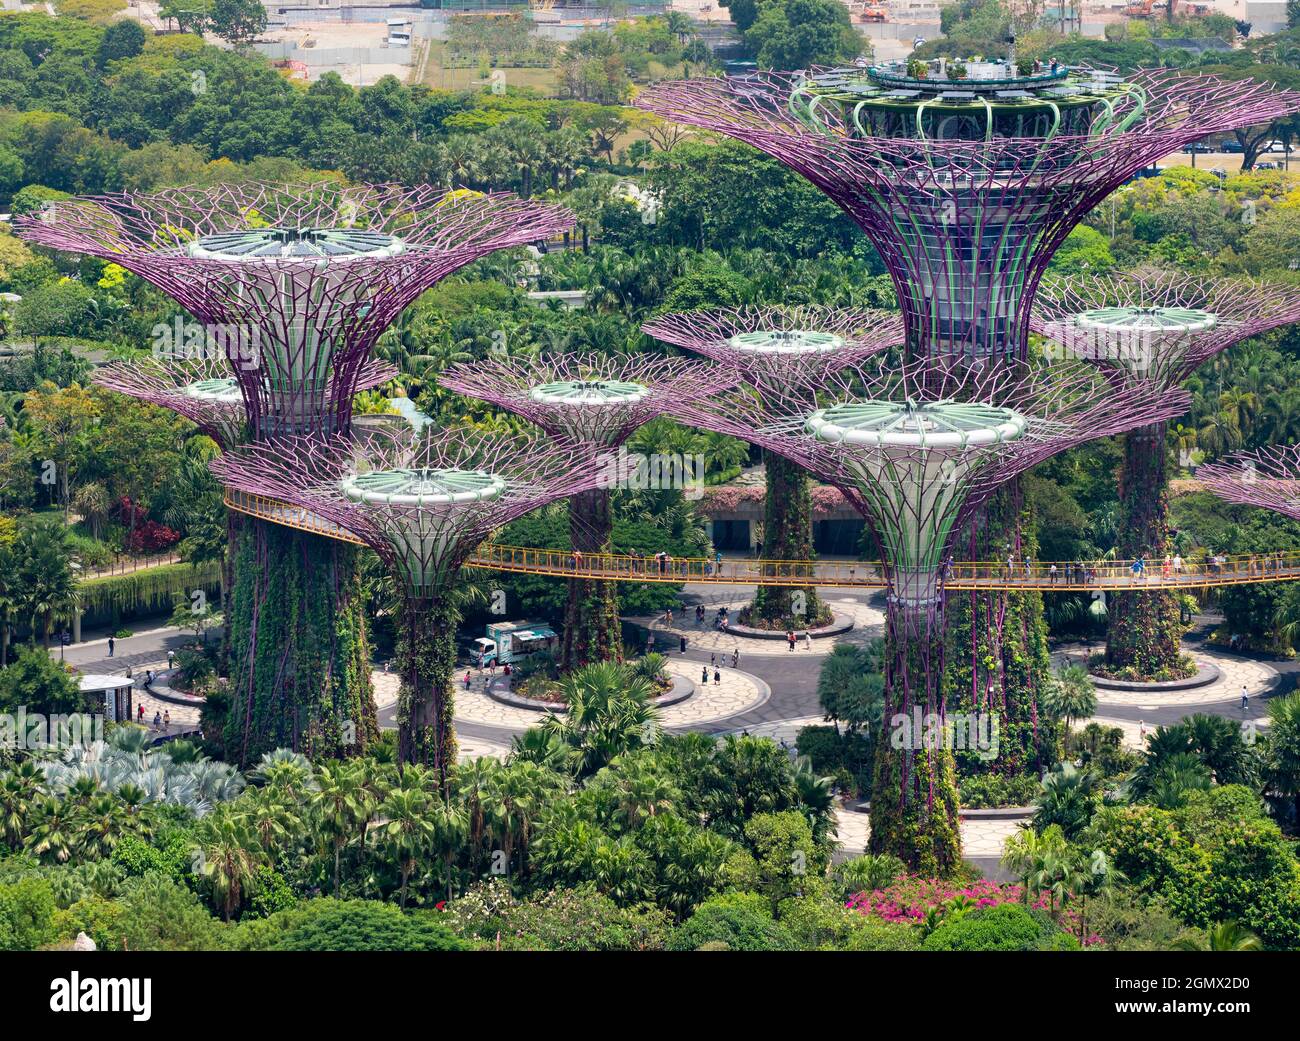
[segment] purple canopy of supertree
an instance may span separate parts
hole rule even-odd
[[[1235,453],[1213,463],[1199,467],[1195,475],[1198,482],[1219,497],[1231,503],[1255,506],[1275,512],[1300,522],[1300,446],[1270,446],[1254,451]]]
[[[240,495],[268,497],[283,505],[288,519],[301,509],[350,533],[378,553],[405,594],[405,620],[399,652],[404,686],[399,709],[399,750],[403,761],[432,764],[443,778],[451,760],[451,670],[454,664],[455,610],[449,599],[452,581],[467,557],[496,529],[535,508],[596,486],[610,478],[610,468],[589,449],[558,438],[485,434],[476,428],[431,429],[416,438],[375,431],[283,438],[241,447],[211,462],[211,468],[230,490],[237,507]]]
[[[750,306],[741,308],[694,311],[662,315],[641,325],[642,332],[659,340],[698,353],[738,372],[746,382],[778,375],[784,369],[797,374],[852,365],[904,341],[902,319],[896,312],[810,306]]]
[[[523,417],[552,435],[595,447],[612,448],[622,444],[641,426],[668,411],[674,403],[689,402],[735,386],[739,378],[721,367],[687,359],[641,354],[612,354],[594,352],[577,354],[546,354],[528,358],[490,359],[451,366],[437,377],[440,385],[455,392],[483,400]]]
[[[1036,300],[1031,318],[1031,329],[1077,357],[1099,365],[1120,375],[1154,382],[1166,387],[1179,385],[1209,359],[1245,339],[1300,320],[1300,286],[1241,278],[1217,278],[1146,267],[1131,273],[1106,276],[1082,276],[1046,280]]]
[[[733,393],[678,412],[683,421],[751,441],[804,467],[841,491],[864,517],[877,541],[887,580],[886,721],[911,720],[914,706],[943,718],[942,678],[944,670],[943,574],[957,527],[993,491],[1040,461],[1087,440],[1125,430],[1138,421],[1177,415],[1188,406],[1188,394],[1136,383],[1119,388],[1086,364],[1066,361],[1025,373],[1013,366],[915,362],[892,369],[860,366],[811,376],[811,386],[792,395],[787,384],[757,387],[758,393]],[[913,865],[950,867],[959,847],[950,758],[911,744],[892,748],[883,736],[878,747],[872,802],[873,850],[895,852]],[[820,407],[796,406],[815,391]]]
[[[119,264],[174,298],[221,342],[246,400],[255,436],[344,430],[362,366],[378,336],[422,291],[463,266],[493,251],[546,239],[573,226],[569,211],[505,195],[390,185],[343,186],[330,182],[309,184],[236,184],[90,197],[57,202],[14,222],[20,236],[45,247],[88,254]]]
[[[223,355],[211,355],[171,361],[153,358],[136,361],[113,362],[99,368],[92,374],[92,382],[99,386],[171,410],[188,419],[225,451],[244,441],[248,423],[244,398],[229,362]],[[372,360],[364,363],[357,374],[356,391],[363,391],[383,385],[398,376],[398,370],[388,363]],[[335,392],[331,382],[330,395]]]
[[[1124,79],[1108,71],[1060,67],[1027,73],[993,61],[947,71],[942,64],[919,77],[904,62],[873,67],[751,74],[728,78],[661,82],[640,93],[633,104],[670,120],[724,134],[752,145],[803,175],[844,209],[871,239],[894,280],[913,356],[1026,358],[1030,308],[1035,290],[1055,250],[1079,221],[1109,193],[1160,158],[1203,136],[1282,118],[1300,110],[1300,93],[1276,90],[1264,83],[1149,69]]]

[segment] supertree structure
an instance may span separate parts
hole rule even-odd
[[[1160,388],[1178,387],[1206,362],[1242,340],[1300,319],[1300,288],[1245,279],[1221,279],[1146,269],[1127,275],[1062,279],[1043,284],[1030,321],[1033,328],[1069,353],[1100,366],[1120,380],[1139,379]],[[1126,434],[1124,462],[1119,479],[1120,511],[1117,552],[1122,559],[1158,560],[1169,555],[1173,545],[1168,520],[1167,421],[1147,423]],[[1167,592],[1120,592],[1109,597],[1106,666],[1153,678],[1175,674],[1181,668],[1179,612],[1175,596]]]
[[[701,354],[737,373],[748,385],[807,387],[806,375],[850,365],[903,342],[902,322],[897,314],[867,310],[772,306],[712,310],[663,315],[644,324],[641,331],[657,339]],[[814,559],[811,492],[807,471],[778,455],[767,453],[764,460],[766,491],[764,507],[763,556],[771,560],[805,561]],[[750,608],[740,620],[790,627],[816,623],[824,612],[814,586],[759,585]],[[795,378],[788,383],[782,377],[787,373]]]
[[[901,62],[859,68],[763,73],[727,78],[662,82],[640,93],[634,104],[671,120],[732,136],[776,158],[821,188],[863,228],[889,270],[902,308],[910,353],[923,356],[1026,358],[1029,311],[1035,287],[1064,237],[1100,200],[1138,171],[1185,144],[1211,133],[1272,121],[1300,109],[1300,95],[1251,81],[1150,69],[1125,78],[1111,72],[1055,66],[1037,72],[990,60],[927,67]]]
[[[380,555],[404,596],[398,659],[403,683],[399,704],[399,752],[402,762],[421,762],[436,768],[443,783],[454,756],[452,676],[455,663],[456,601],[453,582],[465,559],[497,528],[541,505],[591,489],[612,476],[610,466],[588,449],[558,438],[491,435],[469,428],[428,430],[418,439],[375,432],[292,438],[254,444],[226,454],[210,465],[223,481],[238,492],[267,496],[321,518],[353,534]]]
[[[246,440],[248,424],[244,399],[225,353],[197,352],[193,356],[168,359],[153,357],[141,360],[113,362],[98,368],[92,375],[92,382],[101,387],[171,410],[191,421],[224,451]],[[233,583],[233,550],[237,543],[241,515],[234,511],[227,511],[228,547],[223,561],[221,589],[225,643],[229,645],[230,594]],[[399,374],[396,368],[383,362],[367,361],[358,372],[357,390],[367,390],[388,382]],[[335,393],[335,387],[331,384],[328,392]]]
[[[572,225],[567,211],[503,196],[417,187],[246,183],[70,199],[15,221],[19,234],[44,247],[88,254],[119,265],[173,297],[199,324],[166,350],[175,356],[192,343],[219,345],[242,397],[249,435],[255,442],[302,434],[347,432],[353,400],[374,341],[407,305],[436,281],[494,250],[543,239]],[[233,705],[225,732],[227,749],[242,762],[278,745],[336,754],[350,732],[362,743],[373,728],[343,728],[342,722],[374,719],[359,560],[355,547],[253,518],[240,526],[230,601],[228,654]]]
[[[224,184],[209,188],[178,188],[147,194],[124,193],[60,201],[14,222],[20,236],[49,248],[88,254],[120,265],[170,295],[205,326],[227,355],[245,400],[254,436],[345,430],[360,371],[380,334],[422,291],[465,265],[496,250],[540,240],[571,227],[573,218],[566,210],[502,195],[389,185],[345,187],[331,182],[306,184]]]
[[[1125,77],[1103,70],[996,61],[940,62],[755,74],[723,79],[662,82],[641,93],[634,103],[662,117],[736,138],[781,161],[826,193],[865,231],[889,271],[903,312],[908,354],[915,358],[1000,358],[1022,363],[1027,357],[1030,310],[1034,292],[1055,251],[1091,208],[1137,172],[1201,136],[1274,120],[1300,109],[1300,95],[1250,81],[1151,69]],[[974,685],[1009,689],[1017,702],[1032,700],[1050,671],[1040,593],[970,591],[954,609],[954,632],[982,642]],[[970,559],[1033,556],[1037,549],[1019,481],[1012,481],[972,520],[960,554]],[[951,685],[960,692],[967,678],[954,673]]]
[[[586,353],[570,355],[545,355],[528,359],[494,359],[451,367],[438,378],[441,385],[453,391],[483,400],[525,418],[552,436],[597,450],[616,467],[616,454],[637,429],[677,405],[735,386],[736,379],[722,368],[680,358]],[[614,582],[576,577],[570,580],[565,614],[561,666],[568,671],[593,661],[622,660],[622,646],[617,594]],[[568,502],[571,546],[581,555],[612,552],[613,522],[610,485],[606,484],[573,495]],[[646,481],[703,481],[703,473],[686,472],[692,460],[648,460]]]
[[[1228,502],[1259,507],[1282,515],[1292,520],[1300,521],[1300,446],[1270,446],[1258,450],[1235,453],[1215,462],[1198,468],[1195,478],[1208,490]]]
[[[210,354],[169,360],[158,358],[115,362],[99,367],[92,375],[92,382],[101,387],[171,410],[191,421],[224,451],[247,439],[248,417],[242,392],[229,361],[222,355]],[[398,369],[384,362],[368,361],[360,367],[355,390],[359,392],[378,387],[398,377]],[[338,391],[332,383],[326,393],[331,396]],[[331,399],[328,406],[333,409],[336,403]]]
[[[943,574],[962,523],[1001,486],[1035,464],[1078,443],[1128,428],[1140,417],[1169,417],[1187,406],[1185,391],[1161,391],[1139,384],[1118,388],[1081,363],[1066,363],[1022,373],[1010,367],[914,361],[894,369],[857,367],[815,375],[810,382],[819,406],[793,407],[788,386],[759,386],[757,394],[733,394],[680,412],[683,420],[749,440],[796,463],[840,489],[865,518],[877,542],[887,581],[887,652],[884,730],[879,737],[873,774],[871,850],[898,855],[917,871],[948,872],[960,861],[952,741],[920,741],[912,710],[923,709],[927,718],[946,719]],[[1006,707],[977,697],[974,710],[992,714]]]

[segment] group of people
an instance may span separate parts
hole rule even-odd
[[[805,629],[798,636],[793,629],[787,631],[786,636],[789,651],[793,652],[796,648],[797,639],[803,638],[806,650],[812,651],[812,638],[809,630]]]
[[[155,731],[164,732],[170,731],[171,722],[169,709],[161,712],[156,710],[151,725],[151,729]],[[137,705],[137,721],[139,725],[145,726],[145,708],[143,704]]]

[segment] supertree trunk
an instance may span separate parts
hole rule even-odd
[[[314,756],[337,756],[357,752],[378,735],[357,550],[339,542],[252,519],[243,523],[234,585],[231,591],[230,681],[232,702],[225,743],[243,766],[276,747],[287,747]]]
[[[803,468],[770,452],[765,454],[766,495],[765,499],[763,557],[767,560],[811,561],[814,557],[812,531],[812,506],[809,476]],[[821,621],[822,606],[814,586],[800,587],[759,585],[750,608],[750,617],[759,621],[776,622],[795,627],[812,626]]]
[[[220,660],[229,664],[233,650],[232,639],[233,590],[235,581],[235,563],[241,542],[243,526],[243,515],[234,510],[227,509],[227,540],[221,563],[222,572],[221,591],[222,628]]]
[[[948,876],[961,862],[957,789],[952,751],[943,740],[930,741],[933,720],[945,718],[940,691],[945,658],[941,598],[920,605],[906,604],[891,596],[887,609],[887,664],[883,730],[876,745],[871,799],[869,852],[898,856],[912,871],[929,876]]]
[[[449,599],[445,597],[411,597],[406,601],[404,622],[397,646],[397,660],[402,681],[398,709],[399,737],[399,762],[418,763],[432,768],[438,774],[440,789],[446,791],[448,771],[456,761],[456,742],[453,728],[455,663],[456,659],[455,637],[458,613]]]
[[[569,580],[560,665],[563,671],[569,672],[591,663],[622,660],[623,654],[618,600],[615,582],[575,578]],[[571,547],[586,555],[612,552],[613,523],[609,488],[597,488],[574,495],[569,501]]]
[[[1150,568],[1158,568],[1171,547],[1167,513],[1168,507],[1166,449],[1167,424],[1162,422],[1134,430],[1125,437],[1125,458],[1120,477],[1120,524],[1117,548],[1121,559],[1144,558]],[[1114,593],[1108,600],[1108,628],[1105,661],[1109,669],[1131,669],[1137,678],[1153,678],[1159,673],[1179,669],[1181,631],[1177,599],[1168,591]]]
[[[1057,760],[1058,727],[1040,712],[1040,699],[1052,675],[1041,594],[1035,591],[970,591],[952,592],[947,598],[946,618],[948,623],[946,688],[948,704],[960,711],[997,713],[1000,731],[999,751],[996,759],[964,754],[959,757],[964,772],[1012,775],[1040,771]],[[970,524],[961,542],[967,560],[996,562],[1000,572],[1010,555],[1019,571],[1026,556],[1035,557],[1037,548],[1023,506],[1019,478],[997,491]]]

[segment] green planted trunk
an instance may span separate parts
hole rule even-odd
[[[812,501],[808,474],[800,467],[770,452],[765,455],[766,490],[764,520],[763,559],[811,562],[814,558],[812,530]],[[820,624],[823,609],[814,586],[759,585],[748,616],[799,628]]]
[[[248,765],[273,748],[287,747],[317,758],[358,753],[379,734],[370,675],[370,657],[361,584],[359,551],[350,545],[250,518],[241,525],[233,586],[230,595],[230,708],[224,745],[241,765]]]
[[[563,671],[569,672],[592,663],[608,661],[622,662],[623,652],[616,582],[586,579],[569,579],[560,664]],[[612,552],[613,521],[609,489],[599,488],[576,494],[569,499],[570,534],[572,547],[587,556]]]
[[[1125,438],[1125,458],[1120,477],[1120,511],[1117,554],[1122,559],[1144,558],[1150,573],[1157,572],[1172,547],[1168,521],[1168,503],[1165,422],[1133,430]],[[1176,671],[1180,668],[1182,631],[1176,595],[1166,591],[1112,593],[1107,600],[1108,624],[1105,664],[1112,669],[1133,669],[1136,676],[1153,678],[1163,672]]]
[[[949,875],[962,863],[957,786],[952,750],[941,742],[927,743],[927,717],[941,715],[940,694],[944,656],[942,611],[940,603],[915,609],[890,602],[887,609],[886,685],[882,735],[876,743],[871,793],[869,853],[895,855],[914,872],[935,878]]]
[[[399,757],[402,763],[418,763],[429,767],[437,773],[441,789],[446,790],[447,775],[456,758],[456,746],[453,725],[456,652],[455,637],[459,617],[454,607],[446,598],[416,598],[407,600],[402,630],[398,637],[397,660],[402,683],[398,701]]]
[[[1052,677],[1041,593],[1034,591],[955,591],[946,595],[947,632],[945,689],[948,708],[959,711],[995,713],[999,729],[998,755],[992,759],[962,752],[957,754],[962,773],[995,773],[1006,776],[1040,772],[1058,759],[1059,725],[1040,713],[1040,701]],[[1009,550],[1019,566],[1026,555],[1035,559],[1037,547],[1016,479],[993,495],[962,535],[960,556],[968,560],[1005,562]]]

